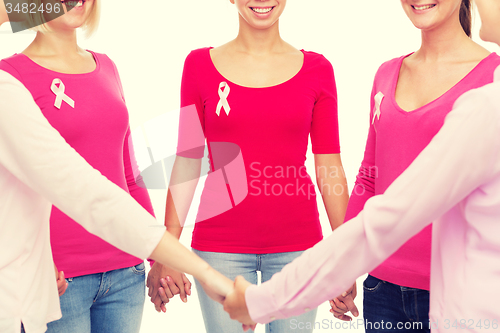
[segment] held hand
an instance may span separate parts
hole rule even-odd
[[[182,301],[187,303],[187,295],[191,295],[191,283],[185,275],[168,267],[155,262],[150,271],[147,278],[148,295],[151,299],[151,303],[155,304],[155,309],[159,312],[166,312],[165,304],[178,293]]]
[[[161,278],[160,281],[161,285],[160,292],[162,288],[169,298],[171,298],[175,295],[179,294],[182,301],[185,303],[188,301],[187,296],[191,296],[191,283],[184,273],[181,273],[167,267],[165,270],[169,273],[165,278]]]
[[[245,290],[252,284],[247,281],[241,276],[237,276],[235,280],[233,290],[228,294],[224,303],[224,310],[229,313],[231,318],[238,321],[243,324],[243,328],[246,332],[250,327],[253,331],[257,325],[251,318],[249,314],[245,299]]]
[[[54,265],[55,273],[59,296],[62,296],[65,292],[68,286],[68,284],[65,279],[63,270],[60,273],[54,263]]]
[[[353,318],[345,314],[350,311],[355,318],[359,315],[359,311],[354,303],[354,300],[357,295],[356,283],[354,283],[352,287],[345,292],[340,296],[331,300],[330,301],[331,308],[330,312],[337,318],[344,321],[351,321]]]

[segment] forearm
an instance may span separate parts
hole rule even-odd
[[[201,159],[194,159],[177,156],[173,168],[167,196],[165,215],[165,225],[170,233],[179,239],[184,225],[194,196],[201,172]]]
[[[213,270],[209,265],[195,254],[182,245],[176,238],[176,237],[167,232],[166,231],[161,241],[151,255],[150,258],[162,264],[170,267],[178,271],[186,273],[191,275],[203,283],[206,282],[207,277]]]
[[[315,155],[316,173],[316,181],[323,200],[332,230],[334,230],[343,223],[349,199],[347,182],[340,158],[340,155],[337,154],[333,155]]]
[[[164,223],[169,233],[179,240],[182,233],[183,228],[179,220],[175,207],[170,189],[169,189],[167,193],[167,197],[165,213],[165,219]]]

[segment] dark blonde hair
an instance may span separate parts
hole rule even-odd
[[[463,29],[469,38],[470,36],[471,38],[472,22],[472,1],[470,0],[462,0],[459,17],[460,15],[460,22]]]
[[[90,37],[97,29],[99,24],[100,19],[101,5],[101,0],[94,0],[93,7],[91,12],[89,16],[82,26],[82,28],[86,36],[86,37]],[[29,14],[28,19],[28,23],[33,27],[35,27],[30,30],[38,31],[44,33],[51,31],[46,24],[46,20],[41,12],[37,12],[36,14]],[[44,0],[30,0],[30,2],[34,3],[38,6],[43,3]]]

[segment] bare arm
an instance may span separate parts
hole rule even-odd
[[[187,215],[194,195],[201,171],[201,159],[194,159],[177,156],[174,164],[166,201],[165,218],[165,225],[169,233],[178,239],[180,238]],[[151,298],[151,302],[155,305],[156,310],[166,312],[166,308],[164,304],[168,303],[170,298],[174,297],[178,293],[183,302],[187,302],[187,295],[191,295],[191,283],[187,277],[182,273],[170,267],[155,263],[149,273],[147,278],[148,294]]]
[[[317,184],[322,197],[332,230],[343,224],[345,214],[349,198],[347,182],[343,168],[340,154],[315,154],[316,178]]]

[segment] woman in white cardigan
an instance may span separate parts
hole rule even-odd
[[[0,281],[0,333],[41,333],[46,331],[46,323],[60,318],[59,301],[49,238],[49,219],[52,203],[88,230],[124,251],[141,258],[150,258],[177,270],[191,274],[201,281],[211,297],[219,301],[232,287],[231,281],[217,272],[193,253],[184,247],[129,195],[94,169],[78,154],[72,149],[44,117],[28,90],[18,81],[6,72],[0,71]],[[8,20],[7,11],[4,0],[0,0],[0,25]]]

